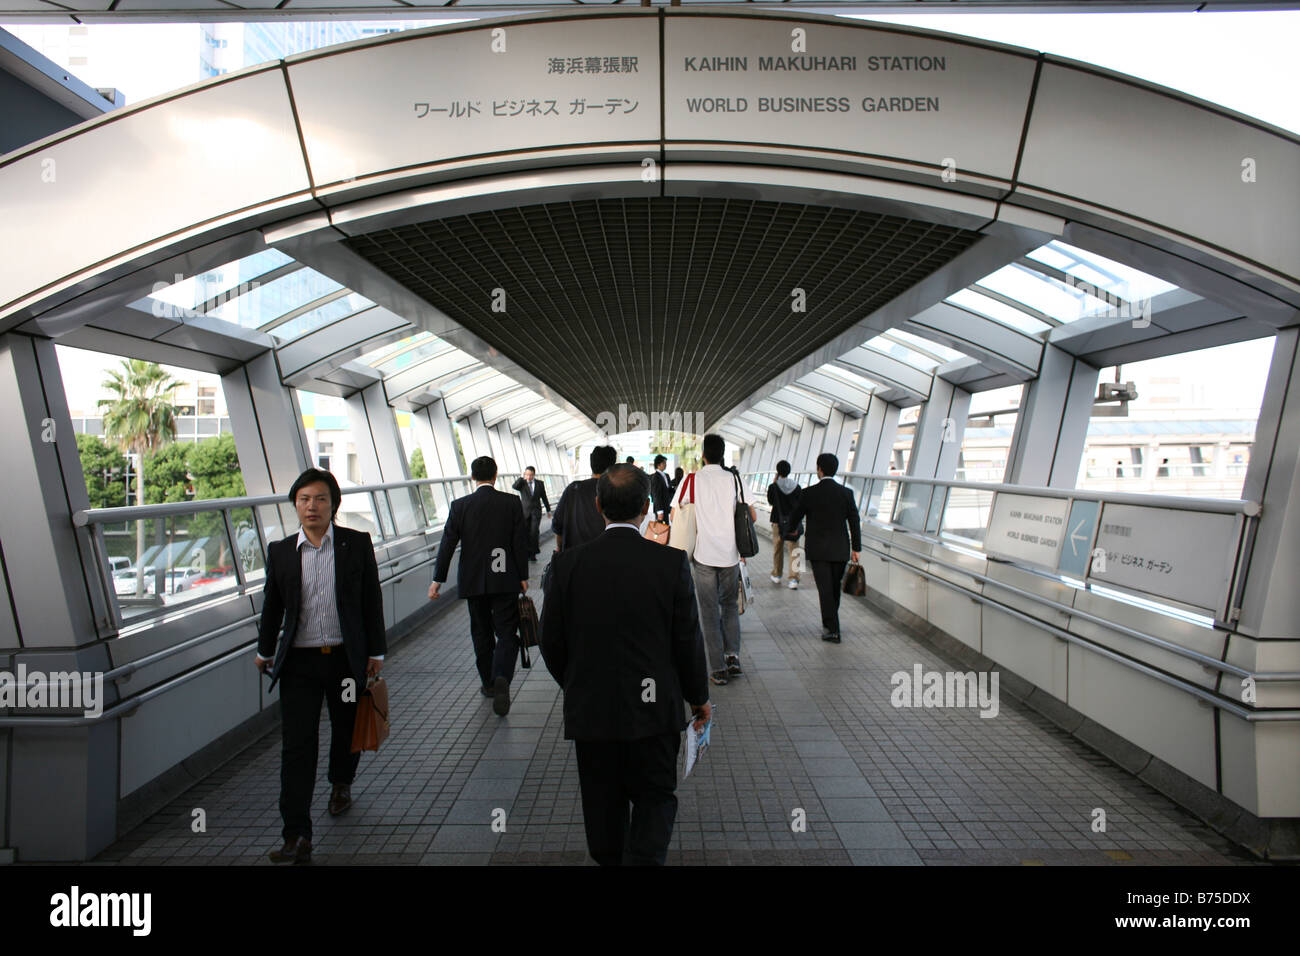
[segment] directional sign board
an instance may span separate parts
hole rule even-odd
[[[1072,502],[1065,530],[1064,543],[1061,553],[1059,568],[1062,572],[1081,579],[1087,574],[1092,541],[1101,504],[1095,501],[1076,500]]]
[[[1099,560],[1094,560],[1088,577],[1099,583],[1112,584],[1216,611],[1224,604],[1232,573],[1237,542],[1236,515],[1108,503],[1102,509],[1096,546],[1105,552],[1104,571]]]
[[[1056,569],[1061,551],[1069,503],[1068,499],[1014,494],[998,493],[992,505],[984,549],[988,554]]]

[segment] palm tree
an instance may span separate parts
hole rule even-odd
[[[137,359],[123,359],[121,368],[110,370],[102,386],[114,394],[113,398],[99,400],[98,405],[103,410],[104,437],[125,453],[137,455],[139,464],[136,475],[138,505],[145,505],[143,455],[175,439],[176,429],[174,411],[170,393],[183,384],[166,373],[158,364]],[[142,565],[144,547],[144,521],[137,520],[136,595],[143,594],[144,572]]]

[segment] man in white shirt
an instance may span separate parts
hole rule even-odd
[[[704,466],[693,475],[693,481],[683,479],[673,503],[676,512],[684,493],[689,503],[693,494],[696,540],[691,565],[708,656],[711,682],[718,685],[726,684],[729,678],[743,674],[739,660],[740,639],[738,597],[740,556],[735,539],[735,506],[737,502],[737,478],[722,466],[726,443],[720,435],[710,434],[704,437],[702,447]],[[751,517],[757,517],[751,505]]]

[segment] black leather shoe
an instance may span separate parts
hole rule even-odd
[[[823,640],[832,643],[837,644],[841,644],[841,638],[838,632],[832,632],[823,636]]]
[[[342,784],[334,784],[328,807],[329,814],[335,817],[346,812],[352,806],[352,799],[350,795],[350,785]]]
[[[509,682],[503,677],[497,677],[494,682],[494,696],[493,711],[499,716],[504,716],[508,714],[510,709]]]
[[[300,865],[311,864],[311,841],[305,837],[295,837],[287,840],[283,848],[269,852],[269,858],[273,864],[290,863]]]
[[[495,692],[492,686],[487,685],[483,685],[480,689],[481,694],[485,697],[492,698],[495,696]]]

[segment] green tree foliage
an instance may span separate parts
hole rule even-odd
[[[233,435],[224,434],[201,441],[193,446],[190,455],[190,471],[193,481],[196,500],[209,500],[219,498],[241,497],[247,494],[239,463]],[[209,548],[209,564],[223,567],[231,563],[226,541],[224,523],[219,512],[195,514],[190,520],[188,527],[191,538],[210,537],[220,545],[218,549]],[[239,525],[240,515],[236,512],[235,521]]]
[[[193,479],[195,499],[206,500],[215,498],[240,497],[247,494],[239,463],[233,435],[227,433],[204,440],[193,446],[190,456],[190,473]]]
[[[676,455],[676,465],[682,467],[687,473],[698,469],[702,454],[701,447],[703,436],[678,432],[660,431],[654,434],[651,447],[655,453],[661,453],[669,456]]]
[[[126,465],[125,455],[95,435],[77,434],[76,439],[91,509],[125,506],[125,485],[124,480]]]
[[[189,455],[193,446],[186,442],[172,442],[144,456],[144,468],[146,503],[155,504],[190,500]]]
[[[409,465],[410,475],[412,479],[422,479],[428,477],[424,459],[422,449],[417,447],[413,452],[411,456]]]

